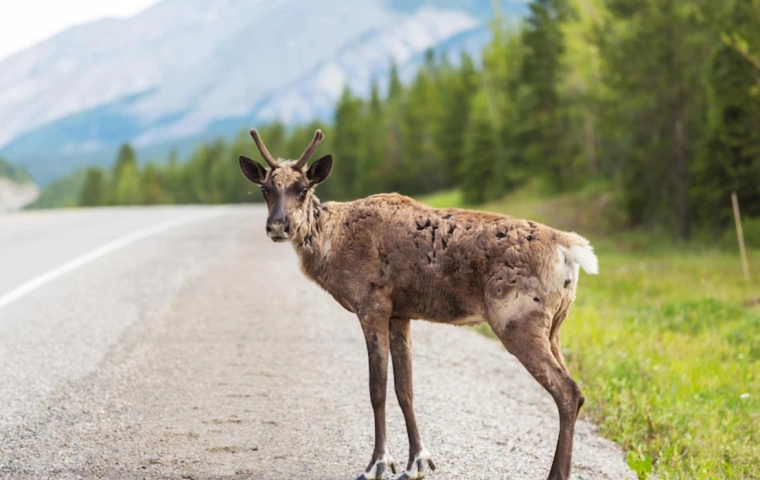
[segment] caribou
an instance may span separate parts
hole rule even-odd
[[[559,411],[559,436],[548,480],[566,480],[570,476],[575,422],[585,397],[571,376],[561,351],[559,330],[576,296],[580,268],[591,274],[598,273],[598,261],[589,242],[578,234],[557,230],[535,222],[486,212],[451,208],[435,209],[396,193],[375,195],[349,202],[319,202],[314,188],[328,178],[332,168],[332,155],[323,156],[307,167],[307,163],[324,137],[319,129],[298,161],[277,159],[270,154],[256,129],[250,132],[268,168],[241,154],[238,161],[244,177],[259,186],[268,209],[266,233],[273,242],[290,242],[297,253],[303,273],[331,295],[344,308],[357,315],[366,343],[369,361],[369,392],[374,415],[375,442],[370,462],[357,480],[378,480],[388,469],[397,472],[386,443],[385,410],[389,353],[393,364],[396,396],[406,422],[409,446],[408,462],[397,480],[419,480],[436,468],[418,430],[413,403],[411,318],[452,325],[473,325],[486,321],[506,348],[553,398]]]

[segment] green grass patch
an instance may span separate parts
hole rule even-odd
[[[610,194],[600,190],[546,199],[539,190],[530,188],[479,208],[527,218],[589,236],[600,257],[600,276],[582,275],[573,311],[562,329],[563,351],[588,400],[582,414],[592,416],[605,436],[619,443],[626,451],[629,464],[642,480],[653,474],[662,479],[760,479],[760,279],[760,246],[748,240],[753,282],[744,281],[735,247],[723,237],[712,246],[703,241],[681,243],[658,233],[614,230],[623,220],[609,214]],[[458,199],[451,191],[440,198]],[[459,202],[435,206],[462,206]],[[480,331],[489,335],[488,327],[479,327]]]
[[[452,190],[446,190],[420,197],[418,201],[435,208],[440,208],[455,207],[462,208],[464,204],[463,196],[460,190],[454,189]]]
[[[748,284],[739,275],[735,256],[720,252],[672,252],[668,254],[600,254],[601,275],[582,277],[573,313],[563,327],[563,346],[569,353],[569,364],[588,398],[588,412],[599,424],[604,435],[618,442],[628,451],[629,464],[644,479],[653,469],[662,478],[693,479],[736,478],[760,478],[760,309],[743,307],[760,291],[760,283]],[[754,261],[754,269],[760,269],[760,262]]]

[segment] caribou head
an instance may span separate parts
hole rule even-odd
[[[311,142],[298,160],[288,160],[276,159],[270,154],[257,131],[253,128],[250,132],[261,155],[268,165],[268,170],[257,162],[243,155],[239,157],[240,168],[247,179],[259,186],[268,207],[268,215],[266,229],[268,237],[277,242],[289,240],[304,226],[309,216],[315,187],[329,176],[332,166],[332,155],[326,155],[306,168],[306,164],[324,138],[322,130],[317,130]]]

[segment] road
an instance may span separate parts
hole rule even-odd
[[[0,478],[19,479],[353,479],[367,463],[372,449],[372,415],[368,396],[366,352],[357,320],[301,275],[292,247],[270,242],[263,233],[266,213],[261,207],[164,207],[35,212],[0,217]],[[415,399],[422,436],[438,467],[430,479],[542,479],[547,475],[559,426],[553,401],[500,345],[468,329],[414,322]],[[584,418],[577,428],[573,478],[586,480],[634,478],[617,446],[600,437]],[[388,421],[390,452],[403,464],[407,449],[403,418],[390,391]]]

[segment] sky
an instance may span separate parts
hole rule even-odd
[[[10,55],[40,42],[70,27],[108,17],[130,17],[144,10],[160,0],[27,0],[7,1],[3,0],[0,9],[0,61]]]

